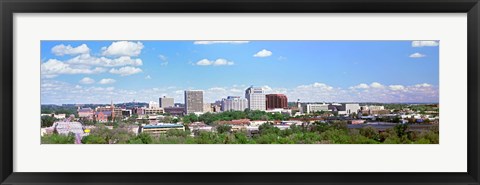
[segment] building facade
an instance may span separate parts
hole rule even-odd
[[[250,86],[252,87],[247,88],[245,92],[245,97],[248,101],[248,109],[253,110],[262,110],[262,111],[266,110],[266,98],[263,89],[260,87],[256,87]]]
[[[122,108],[118,107],[115,107],[113,104],[109,106],[101,106],[96,108],[95,111],[98,112],[111,112],[111,115],[112,119],[122,118]]]
[[[184,107],[165,107],[164,110],[164,112],[169,114],[173,116],[183,116],[184,114],[184,109],[185,111]]]
[[[164,97],[160,97],[159,99],[159,103],[160,107],[164,108],[169,107],[174,107],[174,98],[171,98],[163,96]]]
[[[329,111],[329,105],[327,104],[303,104],[302,107],[302,113],[306,113],[307,114],[323,111]]]
[[[266,97],[266,108],[267,110],[272,109],[276,109],[280,108],[283,109],[287,109],[288,107],[288,100],[286,95],[282,94],[268,94],[264,97]]]
[[[184,92],[185,106],[185,112],[186,114],[195,113],[202,113],[204,104],[203,101],[203,91],[199,90],[188,90]]]
[[[94,112],[94,110],[90,108],[81,108],[76,112],[78,112],[78,116],[81,118],[93,118]]]
[[[146,115],[155,115],[162,114],[164,113],[164,109],[159,107],[154,107],[156,108],[145,108],[144,111]]]
[[[221,108],[222,111],[243,111],[248,108],[248,101],[246,98],[242,98],[239,96],[228,96],[226,99],[222,99]]]

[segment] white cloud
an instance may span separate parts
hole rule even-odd
[[[106,71],[106,69],[99,67],[91,68],[90,66],[80,65],[71,65],[67,63],[65,63],[55,59],[51,59],[46,62],[41,64],[41,72],[42,76],[49,77],[56,77],[57,75],[64,74],[90,74],[101,73]]]
[[[409,56],[411,58],[422,58],[426,56],[427,55],[422,54],[417,52],[418,53],[414,53]]]
[[[424,83],[420,84],[416,84],[415,87],[431,87],[432,85],[427,83]]]
[[[160,55],[158,56],[161,61],[161,64],[159,64],[163,66],[168,65],[168,58],[167,57],[163,55]]]
[[[221,58],[217,59],[213,61],[214,60],[203,59],[195,63],[196,65],[205,66],[213,65],[214,66],[233,65],[234,65],[234,63],[233,61],[229,61],[226,59]]]
[[[202,45],[217,44],[245,44],[250,42],[248,41],[195,41],[194,44],[198,45]]]
[[[150,75],[148,75],[144,78],[147,79],[152,79]]]
[[[99,84],[111,84],[116,82],[116,80],[109,78],[105,78],[107,79],[101,79],[99,82]]]
[[[374,82],[370,84],[370,87],[375,88],[383,88],[385,87],[381,84],[377,82]]]
[[[130,65],[135,66],[139,66],[143,65],[143,64],[142,60],[137,58],[135,59],[128,56],[123,56],[113,59],[108,58],[104,57],[96,57],[92,56],[89,54],[84,54],[77,56],[66,61],[66,63],[78,65],[92,65],[106,67],[117,67]]]
[[[262,89],[265,91],[269,92],[273,90],[270,86],[266,85],[261,87],[263,88]]]
[[[349,88],[351,89],[368,89],[370,86],[368,84],[362,83],[355,86]]]
[[[218,87],[215,87],[207,89],[210,91],[217,92],[224,92],[227,90],[224,88]]]
[[[436,41],[412,41],[412,47],[422,47],[427,46],[428,48],[428,46],[432,47],[435,46],[439,46],[439,43]]]
[[[244,91],[240,89],[233,88],[229,90],[234,93],[240,93]]]
[[[307,85],[301,85],[296,88],[305,89],[312,89],[329,90],[333,90],[333,87],[325,84],[324,83],[320,83],[316,82],[315,83]]]
[[[268,57],[272,55],[272,52],[265,49],[262,50],[253,55],[255,57]]]
[[[400,90],[404,90],[406,88],[402,85],[391,85],[388,87],[392,90],[396,91]]]
[[[127,76],[142,72],[143,71],[139,68],[128,66],[124,67],[122,67],[118,69],[112,68],[109,72],[113,74],[118,74],[122,76]]]
[[[110,46],[102,48],[103,52],[102,54],[108,56],[138,56],[141,52],[141,51],[144,47],[144,45],[140,42],[120,41],[116,41],[118,42],[113,42]]]
[[[438,87],[430,84],[424,83],[409,86],[405,85],[381,85],[388,88],[373,88],[369,85],[368,91],[359,91],[349,88],[332,87],[323,83],[315,82],[317,83],[308,84],[290,88],[276,87],[266,85],[262,86],[267,93],[281,93],[287,95],[289,101],[292,102],[298,99],[302,102],[438,102],[439,98],[439,91]],[[183,102],[183,91],[186,89],[197,89],[192,87],[185,88],[177,87],[170,88],[166,87],[161,87],[142,89],[129,90],[123,89],[117,89],[113,87],[83,87],[74,84],[47,79],[42,80],[41,89],[42,103],[109,103],[111,99],[115,102],[130,102],[134,100],[138,102],[142,102],[157,101],[158,96],[163,96],[174,97],[176,102]],[[247,86],[243,87],[235,87],[233,85],[229,87],[218,87],[207,88],[204,92],[204,101],[212,103],[228,96],[244,96],[244,91]]]
[[[287,60],[287,57],[279,56],[278,59],[279,61],[283,61]]]
[[[70,45],[64,46],[66,45],[60,44],[62,45],[57,45],[55,46],[51,49],[52,53],[58,56],[69,55],[86,54],[90,52],[90,50],[86,44],[83,44],[79,46],[75,47],[73,47]]]
[[[82,78],[79,82],[79,83],[84,84],[91,84],[95,83],[95,80],[91,78],[87,77]]]

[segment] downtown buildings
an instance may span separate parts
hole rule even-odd
[[[267,110],[274,109],[287,109],[288,107],[288,100],[286,95],[282,94],[267,94],[266,97],[266,108]]]
[[[265,96],[263,88],[259,87],[255,87],[251,86],[252,87],[247,88],[245,92],[245,97],[248,101],[248,108],[251,110],[262,110],[262,111],[266,110],[266,96]]]
[[[243,111],[248,108],[248,101],[246,98],[242,98],[239,96],[229,96],[225,99],[222,99],[221,107],[222,107],[221,111]]]
[[[186,114],[195,113],[203,113],[204,104],[203,99],[203,94],[204,92],[200,90],[188,90],[184,91],[185,108],[185,112]]]
[[[160,97],[159,99],[159,103],[160,107],[164,108],[169,107],[174,107],[174,98],[171,98],[163,96],[164,97]]]

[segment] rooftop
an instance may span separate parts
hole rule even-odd
[[[159,124],[157,125],[145,125],[144,128],[145,129],[162,128],[176,128],[183,127],[183,125],[179,124]]]

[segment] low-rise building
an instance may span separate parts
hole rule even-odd
[[[79,122],[55,122],[54,125],[54,127],[58,134],[67,135],[70,133],[76,134],[80,134],[82,136],[84,135],[84,131],[81,123]]]
[[[57,119],[65,119],[66,118],[66,114],[53,114],[53,117]]]
[[[113,105],[105,106],[100,106],[95,108],[95,111],[98,112],[111,112],[112,116],[116,118],[121,118],[122,116],[122,108],[118,107],[116,107],[112,104]]]
[[[265,111],[265,112],[270,113],[278,113],[287,115],[291,115],[291,113],[292,113],[290,109],[287,109],[278,108],[274,109],[270,109]]]
[[[222,125],[243,125],[245,126],[250,124],[250,120],[248,119],[237,119],[239,120],[223,121],[218,121],[217,124]]]
[[[302,111],[302,113],[307,114],[323,111],[329,111],[329,104],[312,104],[306,103],[308,104],[303,104],[301,109]]]
[[[145,113],[145,108],[141,107],[136,107],[132,109],[132,113],[138,115],[144,115]]]
[[[141,132],[145,133],[154,134],[163,134],[165,133],[169,130],[180,130],[185,131],[185,127],[183,125],[179,124],[159,124],[155,125],[146,125],[142,127]]]
[[[336,112],[341,115],[350,115],[354,113],[358,113],[358,112],[360,109],[360,105],[358,104],[345,103],[343,104],[334,104],[328,105],[329,110]]]
[[[93,118],[94,112],[94,110],[88,107],[89,108],[82,108],[78,109],[78,116],[81,118]]]
[[[348,122],[351,124],[361,124],[365,123],[365,120],[349,120]]]
[[[184,110],[186,110],[182,107],[164,107],[166,108],[162,108],[164,109],[164,113],[167,113],[173,116],[183,116],[184,114]]]
[[[108,118],[111,116],[112,112],[110,111],[104,111],[102,112],[95,112],[95,121],[100,122],[98,123],[103,123],[108,122]]]
[[[153,115],[162,114],[164,113],[164,109],[159,107],[151,107],[153,108],[148,107],[150,108],[145,108],[144,110],[146,115]]]

